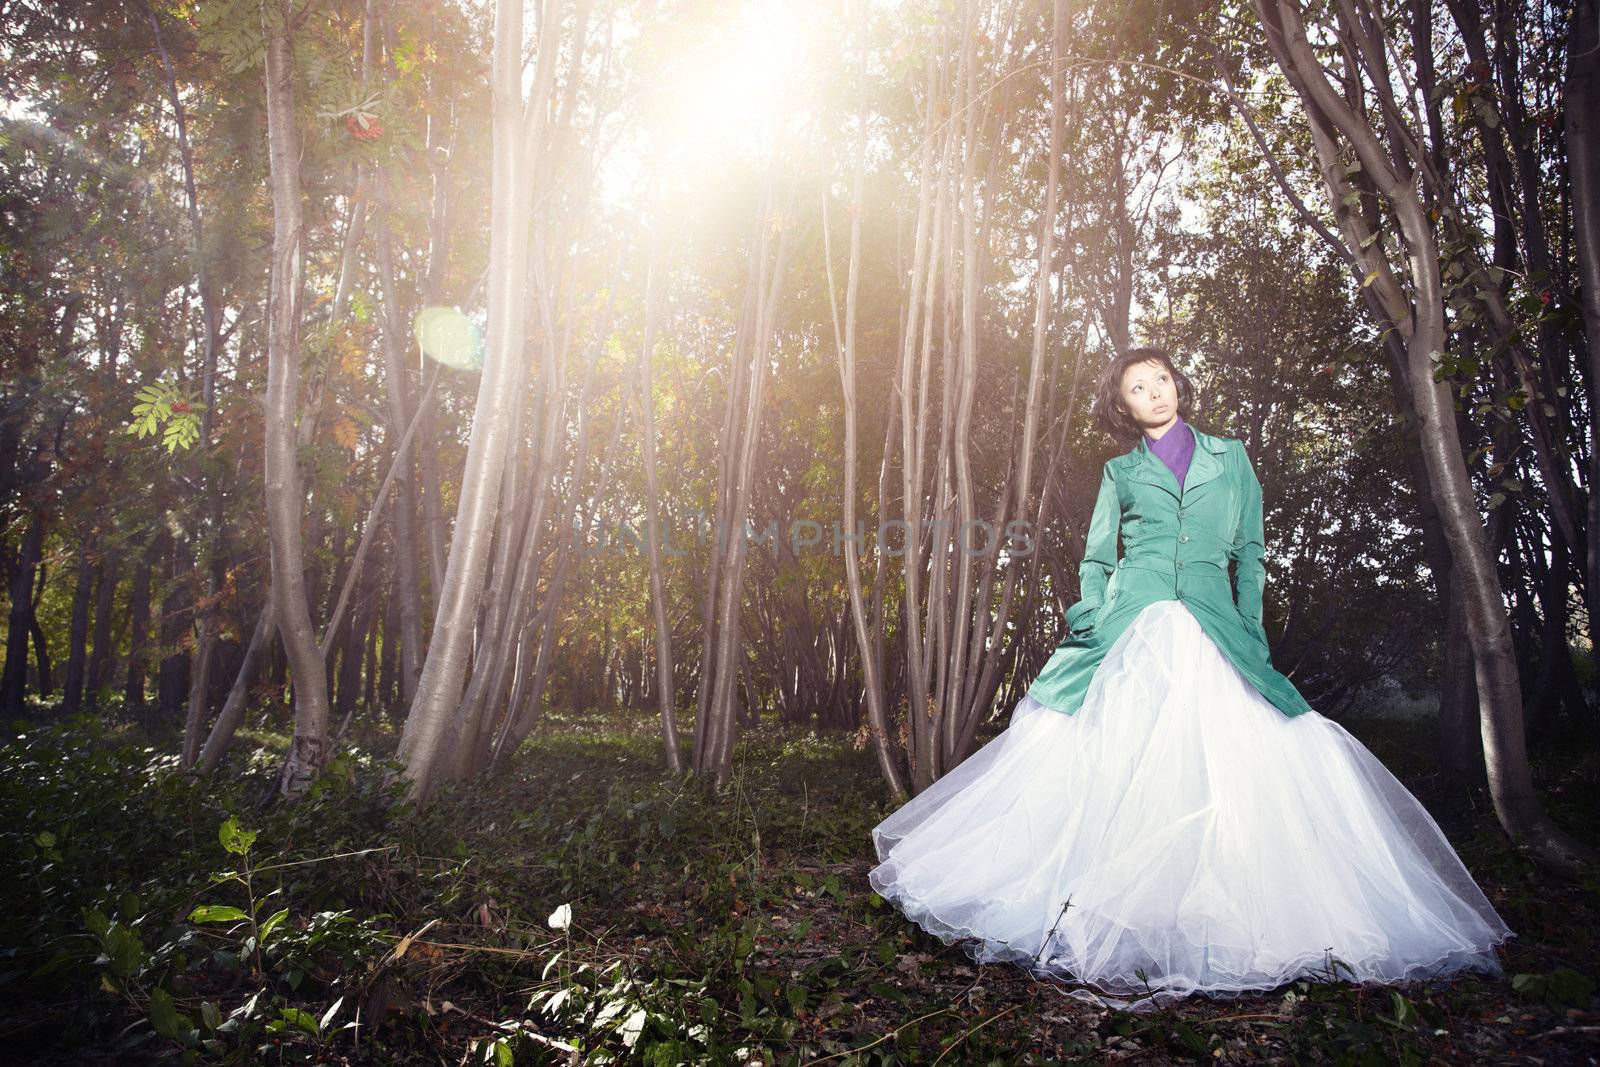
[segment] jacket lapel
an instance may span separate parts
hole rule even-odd
[[[1223,474],[1223,464],[1219,457],[1226,447],[1222,440],[1189,425],[1196,439],[1196,447],[1181,490],[1175,476],[1162,460],[1149,450],[1145,437],[1142,433],[1135,447],[1127,455],[1133,480],[1162,488],[1180,501],[1194,493],[1197,488]]]
[[[1220,476],[1225,470],[1220,456],[1226,449],[1225,443],[1220,439],[1195,429],[1196,448],[1186,475],[1182,495],[1187,497],[1202,485]]]

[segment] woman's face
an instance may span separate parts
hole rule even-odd
[[[1157,359],[1131,365],[1124,371],[1120,393],[1122,403],[1137,424],[1144,430],[1156,436],[1176,420],[1178,413],[1178,398],[1176,385],[1166,366]]]

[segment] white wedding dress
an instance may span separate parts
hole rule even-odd
[[[1219,996],[1269,990],[1300,977],[1391,983],[1467,970],[1503,973],[1493,946],[1512,936],[1427,811],[1367,748],[1337,723],[1314,711],[1285,717],[1238,673],[1178,599],[1147,605],[1098,666],[1079,712],[1064,715],[1024,695],[1004,732],[873,828],[878,864],[868,875],[873,888],[926,930],[980,962],[1013,961],[1036,975],[1069,983],[1068,994],[1098,1005],[1145,1009],[1199,992]]]

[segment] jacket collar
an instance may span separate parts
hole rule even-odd
[[[1225,439],[1202,431],[1189,422],[1196,441],[1196,448],[1181,489],[1171,470],[1149,449],[1143,433],[1134,447],[1120,457],[1123,468],[1134,480],[1163,488],[1180,501],[1191,494],[1200,486],[1218,477],[1223,471],[1222,455],[1227,447]]]

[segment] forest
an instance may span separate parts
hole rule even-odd
[[[813,1064],[1204,1062],[1593,1064],[1600,1055],[1600,623],[1600,4],[1580,0],[0,0],[0,706],[0,1036],[18,1063]],[[1103,464],[1125,450],[1095,420],[1095,382],[1116,354],[1142,344],[1167,350],[1196,386],[1195,428],[1242,442],[1263,489],[1270,658],[1320,714],[1348,728],[1422,801],[1516,936],[1498,949],[1506,972],[1388,987],[1341,980],[1340,964],[1271,992],[1146,1010],[1094,1009],[1009,966],[978,963],[905,918],[867,883],[875,824],[955,771],[997,733],[1066,635]]]

